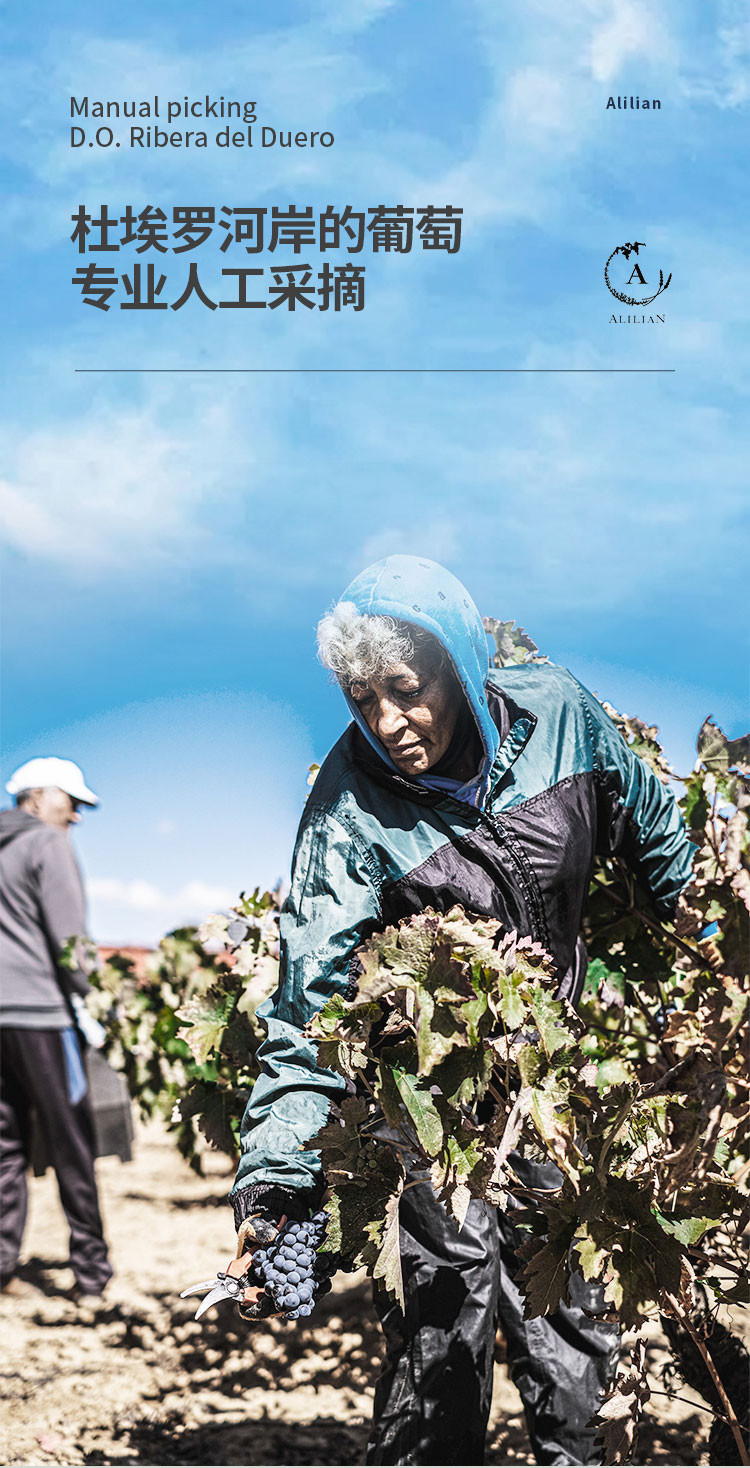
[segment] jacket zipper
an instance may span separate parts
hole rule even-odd
[[[549,934],[537,877],[532,866],[520,845],[499,818],[484,811],[480,813],[480,821],[491,831],[498,846],[506,849],[517,872],[521,889],[528,908],[532,931],[530,937],[541,944],[549,954]]]

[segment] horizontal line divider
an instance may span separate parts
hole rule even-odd
[[[345,368],[320,368],[316,367],[284,368],[75,368],[75,374],[224,374],[280,375],[303,374],[541,374],[675,374],[676,368],[432,368],[428,367],[406,368],[375,368],[367,367]]]

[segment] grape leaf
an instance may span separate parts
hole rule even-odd
[[[436,1157],[443,1144],[443,1123],[430,1093],[421,1085],[418,1077],[408,1072],[394,1069],[393,1073],[395,1082],[409,1116],[413,1122],[418,1140],[429,1157]]]
[[[531,1120],[539,1136],[558,1165],[576,1186],[583,1162],[583,1158],[576,1142],[576,1132],[575,1121],[567,1107],[569,1094],[567,1085],[557,1076],[549,1074],[544,1079],[541,1085],[523,1089],[520,1096],[524,1098],[524,1110]]]
[[[714,1293],[722,1303],[737,1305],[750,1305],[750,1280],[744,1277],[738,1279],[729,1286],[725,1277],[705,1276],[705,1283]]]
[[[359,968],[357,979],[357,1002],[377,1002],[394,988],[394,976],[390,969],[382,964],[380,948],[374,942],[368,942],[357,950],[357,957]]]
[[[603,1398],[594,1421],[598,1429],[596,1440],[601,1446],[603,1462],[608,1465],[631,1463],[635,1452],[637,1431],[644,1406],[651,1396],[646,1374],[646,1349],[644,1340],[638,1340],[633,1348],[631,1371],[618,1375],[614,1385]]]
[[[697,737],[696,747],[699,758],[705,766],[712,770],[724,772],[737,767],[743,774],[750,774],[750,734],[730,741],[709,716],[704,722]]]
[[[367,1064],[367,1056],[365,1044],[357,1041],[352,1042],[340,1037],[332,1037],[317,1041],[317,1053],[318,1063],[321,1068],[332,1069],[351,1080],[356,1080],[358,1071],[365,1071]]]
[[[383,1235],[377,1258],[372,1270],[373,1279],[382,1281],[384,1286],[404,1310],[405,1306],[401,1260],[399,1220],[399,1209],[401,1190],[390,1196],[385,1206]]]
[[[575,1221],[552,1206],[547,1206],[545,1211],[550,1229],[549,1236],[545,1239],[533,1238],[524,1243],[517,1252],[527,1261],[523,1270],[525,1292],[524,1319],[553,1313],[566,1298],[570,1273],[569,1256]]]
[[[455,1018],[446,1006],[436,1004],[432,994],[426,989],[420,986],[417,991],[418,1005],[416,1017],[417,1046],[419,1070],[422,1075],[427,1075],[458,1045],[466,1042],[457,1027]]]
[[[228,919],[224,914],[211,914],[200,926],[198,930],[198,937],[201,944],[216,942],[223,944],[227,941]]]
[[[200,1064],[206,1061],[211,1053],[219,1047],[228,1017],[234,1004],[234,996],[218,993],[212,988],[205,996],[185,1002],[177,1011],[177,1017],[184,1022],[177,1034],[188,1046],[195,1060]]]
[[[465,1181],[473,1175],[483,1162],[483,1138],[479,1129],[465,1119],[446,1137],[445,1152],[452,1174],[459,1183]]]
[[[538,1049],[529,1042],[520,1046],[516,1053],[516,1061],[521,1079],[524,1087],[530,1088],[534,1086],[540,1077],[541,1063]]]
[[[448,1193],[448,1199],[450,1210],[457,1222],[459,1230],[463,1227],[472,1195],[465,1183],[457,1183]]]
[[[602,1278],[608,1258],[607,1249],[601,1246],[592,1236],[586,1223],[582,1223],[576,1231],[574,1238],[574,1245],[578,1258],[581,1270],[586,1281],[597,1281]]]
[[[600,1219],[590,1218],[587,1225],[591,1251],[598,1248],[606,1254],[605,1279],[605,1300],[612,1304],[626,1328],[636,1328],[666,1294],[678,1294],[681,1288],[683,1252],[677,1239],[664,1232],[657,1222],[641,1208],[641,1216],[620,1221],[605,1217]]]
[[[491,1079],[494,1059],[491,1047],[487,1041],[476,1045],[454,1050],[432,1070],[431,1077],[450,1106],[468,1106],[482,1098]]]
[[[672,1235],[684,1245],[689,1246],[697,1244],[709,1228],[719,1226],[723,1218],[697,1217],[690,1217],[674,1218],[657,1211],[656,1216],[663,1230]]]
[[[250,973],[250,982],[244,986],[237,1003],[237,1009],[241,1012],[251,1012],[272,993],[278,985],[279,975],[279,960],[270,954],[260,953],[255,958]]]
[[[225,1092],[211,1087],[209,1096],[201,1109],[198,1119],[199,1129],[211,1145],[230,1156],[238,1154],[237,1138],[234,1129],[239,1127],[239,1119],[236,1096],[229,1092]]]
[[[241,1067],[247,1060],[252,1051],[254,1040],[254,1033],[250,1022],[246,1014],[235,1010],[228,1021],[221,1038],[219,1048],[222,1055],[236,1068]]]
[[[309,1027],[310,1033],[313,1037],[328,1036],[336,1034],[349,1012],[342,995],[338,993],[334,993],[314,1016]]]
[[[615,1086],[633,1082],[635,1077],[632,1065],[621,1056],[610,1056],[602,1061],[597,1068],[596,1084],[599,1092],[603,1093]]]
[[[398,1127],[402,1120],[403,1112],[401,1094],[395,1080],[393,1069],[382,1056],[376,1072],[375,1083],[375,1091],[387,1123],[392,1127]]]
[[[380,1169],[370,1174],[367,1181],[360,1177],[355,1184],[338,1185],[332,1192],[325,1207],[329,1217],[326,1247],[354,1263],[366,1265],[371,1274],[381,1251],[383,1234],[387,1218],[388,1200],[401,1191],[404,1175],[403,1165],[389,1147],[379,1147]]]
[[[529,998],[529,1005],[546,1055],[550,1059],[558,1049],[566,1044],[569,1038],[560,1022],[562,1011],[561,1003],[555,1000],[550,993],[536,983],[532,988]]]
[[[548,661],[539,654],[537,646],[521,626],[516,627],[514,621],[503,622],[491,617],[483,618],[484,631],[494,637],[496,650],[492,660],[495,667],[504,667],[534,661]]]
[[[527,1017],[528,1012],[526,1003],[519,990],[522,979],[512,974],[506,975],[502,974],[498,976],[497,993],[491,1001],[493,1005],[508,1030],[512,1032],[520,1029]]]

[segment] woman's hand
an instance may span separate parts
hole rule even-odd
[[[226,1267],[225,1273],[239,1279],[251,1268],[254,1254],[259,1249],[264,1248],[275,1239],[288,1219],[285,1213],[277,1222],[273,1223],[259,1216],[245,1219],[238,1232],[238,1253]],[[263,1284],[250,1284],[245,1288],[239,1302],[243,1315],[246,1310],[253,1310],[253,1317],[277,1313],[271,1309],[259,1309],[261,1302],[271,1304]]]

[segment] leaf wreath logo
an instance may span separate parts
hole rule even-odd
[[[635,242],[618,245],[608,258],[604,270],[605,281],[611,294],[623,303],[633,306],[644,306],[650,303],[668,288],[672,278],[671,271],[665,281],[663,271],[659,271],[659,288],[651,294],[641,298],[629,295],[615,287],[610,278],[610,267],[617,256],[621,256],[629,263],[631,254],[638,256],[640,249],[646,249],[645,242]],[[633,261],[630,277],[624,282],[625,287],[631,286],[634,282],[643,286],[649,285],[637,259]]]

